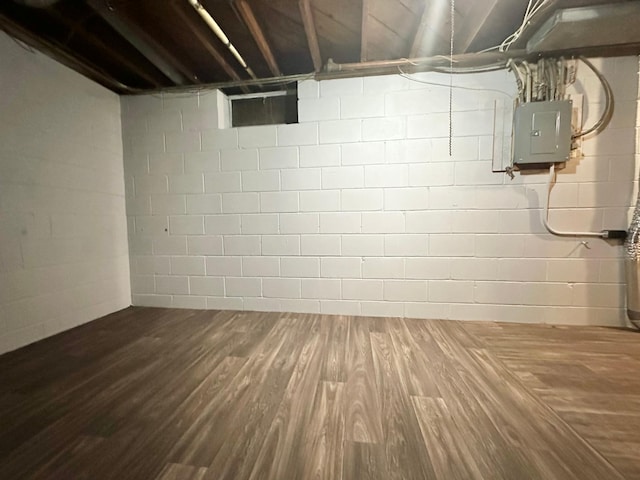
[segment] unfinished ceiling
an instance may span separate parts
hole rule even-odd
[[[356,63],[444,55],[450,55],[451,15],[451,0],[199,0],[56,0],[5,0],[0,3],[0,26],[11,35],[44,50],[52,56],[117,92],[145,91],[175,86],[196,86],[200,84],[223,83],[326,71],[328,63]],[[475,53],[499,44],[521,25],[528,2],[523,0],[455,0],[454,29],[454,54]],[[602,0],[549,0],[537,14],[513,48],[521,48],[536,29],[561,8],[601,4]],[[200,4],[218,25],[240,55],[235,57],[198,11]],[[630,43],[591,51],[603,55],[639,53],[638,44]]]

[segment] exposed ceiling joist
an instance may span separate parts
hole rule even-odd
[[[304,26],[305,31],[310,52],[314,66],[314,71],[319,72],[322,68],[322,60],[313,14],[311,9],[310,0],[299,0],[299,7]]]
[[[409,52],[409,58],[414,58],[420,56],[430,56],[434,54],[442,47],[438,39],[438,31],[444,23],[450,6],[449,0],[434,0],[426,2],[414,37]]]
[[[272,74],[276,76],[281,76],[282,74],[270,45],[266,38],[263,31],[254,14],[252,9],[246,0],[235,0],[235,4],[264,58],[267,63]]]
[[[455,38],[455,49],[457,53],[463,53],[467,52],[469,48],[494,12],[498,11],[501,3],[507,3],[507,0],[489,0],[485,2],[474,2],[473,6],[465,18],[460,28],[456,29],[458,33]]]
[[[362,9],[361,32],[361,48],[360,61],[364,62],[368,60],[368,45],[367,41],[368,37],[368,26],[369,22],[370,6],[370,0],[362,0]]]
[[[82,23],[73,23],[65,16],[60,14],[55,10],[51,8],[51,15],[59,21],[65,24],[78,33],[93,46],[108,55],[154,87],[157,88],[163,85],[159,79],[164,77],[157,71],[155,76],[133,61],[118,49],[112,48],[99,36],[91,34]]]
[[[200,83],[196,75],[173,55],[137,25],[131,22],[127,22],[119,15],[100,0],[87,0],[87,4],[93,9],[115,30],[128,41],[167,77],[177,85],[183,85],[193,83]]]
[[[201,30],[193,25],[191,31],[206,50],[223,69],[232,80],[237,81],[243,80],[240,76],[224,57],[211,43]],[[174,4],[174,9],[176,12],[182,19],[186,25],[191,25],[191,20],[179,4]],[[251,91],[246,87],[242,87],[243,92],[248,93]]]

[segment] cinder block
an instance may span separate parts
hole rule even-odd
[[[217,173],[205,174],[205,189],[207,193],[215,193],[238,192],[242,191],[241,184],[241,172],[224,172],[222,173]]]
[[[280,233],[284,234],[319,233],[319,215],[315,213],[283,213],[279,215],[280,229]]]
[[[220,157],[219,152],[215,151],[216,152],[193,152],[184,154],[184,173],[190,174],[191,173],[220,172]]]
[[[354,78],[349,78],[326,80],[319,83],[320,87],[320,97],[341,97],[347,95],[353,96],[362,94],[363,90],[363,79],[359,77]]]
[[[429,235],[413,234],[393,234],[385,236],[385,256],[401,256],[405,257],[410,256],[427,256],[429,253]]]
[[[222,209],[224,213],[256,213],[260,212],[260,197],[258,193],[222,193]]]
[[[280,189],[280,176],[278,171],[274,170],[268,171],[246,171],[242,172],[242,190],[246,192],[279,191]]]
[[[298,197],[298,192],[264,192],[260,194],[260,211],[267,213],[271,212],[273,213],[296,212],[299,210]]]
[[[260,236],[256,235],[225,235],[223,238],[223,247],[225,255],[261,255],[261,245]]]
[[[221,256],[219,257],[207,257],[205,261],[206,265],[206,274],[209,276],[242,276],[241,257]]]
[[[313,145],[311,146],[300,146],[300,167],[313,167],[336,166],[340,165],[340,145]]]
[[[208,235],[206,236],[191,236],[187,237],[188,255],[223,255],[222,238],[220,235]]]
[[[271,147],[276,146],[277,142],[276,126],[269,125],[267,126],[250,126],[238,128],[239,144],[240,148]]]
[[[430,302],[445,303],[472,303],[474,299],[474,288],[475,282],[467,281],[431,280],[428,286]]]
[[[276,214],[259,214],[255,215],[241,215],[241,234],[271,234],[278,233],[279,228],[278,215]]]
[[[227,277],[224,279],[225,285],[225,295],[231,297],[258,297],[262,296],[262,280],[259,278],[254,278],[244,277],[240,278],[232,277]]]
[[[226,129],[218,129],[204,130],[201,132],[202,140],[202,150],[205,151],[228,150],[233,150],[238,148],[238,130],[235,128],[230,128]]]
[[[341,197],[341,209],[344,211],[363,211],[382,210],[384,203],[383,189],[347,189],[342,192]]]
[[[282,190],[317,190],[321,188],[321,170],[318,168],[302,168],[298,169],[291,169],[281,170]]]
[[[149,155],[149,172],[154,175],[163,174],[180,174],[185,173],[184,168],[183,153],[155,153]]]
[[[165,132],[166,151],[169,153],[175,153],[196,152],[201,151],[201,143],[200,132]]]
[[[427,282],[419,280],[384,280],[384,300],[391,301],[427,301]]]
[[[169,230],[172,235],[179,235],[183,234],[188,235],[200,235],[204,234],[204,217],[200,215],[182,215],[180,216],[171,216],[169,223],[170,227]]]
[[[400,279],[404,278],[405,274],[404,258],[385,258],[373,257],[371,258],[364,258],[362,265],[363,278],[390,279],[388,278]]]
[[[369,118],[362,120],[362,139],[365,141],[392,140],[401,139],[405,138],[407,135],[406,117],[386,117],[382,118]]]
[[[429,192],[428,188],[417,188],[392,188],[384,190],[385,204],[385,210],[399,210],[403,211],[410,210],[425,210],[428,206],[428,202]]]
[[[320,259],[316,257],[282,257],[280,260],[280,273],[282,277],[294,277],[298,278],[313,277],[320,277]]]
[[[405,230],[405,214],[401,212],[364,212],[362,215],[362,233],[403,233]]]
[[[341,213],[320,213],[320,233],[359,233],[361,230],[361,213]]]
[[[278,298],[301,298],[301,279],[285,278],[266,278],[262,280],[263,286],[263,294],[265,297]]]
[[[165,237],[158,237],[153,240],[153,255],[187,255],[187,244],[185,236],[167,236]]]
[[[301,255],[310,256],[323,256],[340,255],[341,239],[340,235],[301,235],[300,239],[301,243]]]
[[[351,165],[363,165],[380,164],[385,163],[385,146],[384,142],[358,142],[356,143],[349,143],[341,145],[341,164],[346,166]]]
[[[340,115],[342,119],[350,119],[374,117],[381,117],[385,115],[385,104],[384,95],[372,95],[364,96],[358,95],[356,96],[344,96],[340,98]]]
[[[210,235],[213,234],[239,234],[241,231],[240,215],[213,215],[205,217],[205,232]]]
[[[276,148],[263,148],[259,149],[259,166],[261,170],[271,169],[292,168],[298,168],[299,154],[297,147],[278,147]]]
[[[301,292],[302,298],[313,299],[341,299],[341,281],[338,279],[307,279],[303,278],[301,281]]]
[[[364,167],[365,179],[365,187],[403,187],[408,186],[408,165],[400,164],[402,165],[368,165]]]
[[[341,242],[341,251],[343,256],[384,256],[384,237],[381,235],[343,235]]]
[[[340,100],[337,98],[311,98],[307,99],[300,99],[298,102],[298,119],[300,123],[324,120],[332,120],[340,118]]]
[[[457,234],[453,235],[445,234],[432,234],[430,237],[429,254],[432,256],[458,257],[469,256],[474,256],[476,243],[475,244],[476,237],[473,235],[463,235]]]
[[[362,188],[364,185],[364,169],[360,166],[354,166],[352,167],[327,167],[322,169],[322,189],[328,189]]]
[[[143,176],[134,176],[134,186],[137,197],[148,194],[159,194],[168,193],[168,181],[166,176],[162,175],[145,175]]]
[[[262,238],[262,255],[269,255],[280,256],[291,255],[300,255],[301,248],[300,247],[300,237],[296,235],[264,235]]]
[[[258,277],[276,277],[280,276],[280,259],[276,257],[244,257],[242,260],[242,272],[243,276]]]
[[[321,258],[321,277],[332,278],[359,278],[362,276],[361,271],[361,264],[362,262],[360,258],[340,257],[334,258],[330,257]]]
[[[182,175],[171,175],[169,178],[169,191],[172,193],[190,193],[195,194],[204,192],[204,183],[202,174],[186,174]]]
[[[258,170],[259,165],[258,154],[258,149],[248,149],[246,150],[223,150],[220,152],[221,164],[221,171],[235,171],[254,170]]]
[[[159,275],[155,277],[156,285],[156,293],[163,294],[179,295],[180,294],[188,294],[189,290],[188,277],[184,276],[161,276]]]
[[[205,195],[186,195],[186,213],[190,215],[199,214],[218,214],[222,212],[222,196],[219,194],[209,194]]]
[[[371,280],[349,279],[342,280],[342,298],[348,300],[383,300],[383,280]]]
[[[171,257],[171,275],[205,275],[205,262],[204,257],[194,256],[177,256]]]
[[[410,257],[405,259],[405,279],[421,279],[425,280],[442,279],[449,279],[451,272],[451,259],[445,258],[429,258],[421,257],[414,258]]]
[[[281,125],[277,126],[277,132],[278,146],[291,146],[314,145],[318,144],[318,125],[314,121],[301,124],[297,124]]]
[[[340,209],[340,190],[325,190],[323,191],[304,191],[299,193],[300,205],[300,211],[305,212],[314,212],[337,211]]]
[[[151,195],[150,199],[150,213],[157,215],[167,215],[186,214],[186,199],[184,195]],[[145,214],[141,212],[139,213],[129,212],[129,214]],[[127,201],[128,206],[133,202]],[[149,203],[149,199],[146,199],[148,204]]]
[[[324,121],[319,123],[319,142],[322,144],[332,144],[354,142],[358,142],[362,140],[362,122],[359,118],[354,120],[344,120]]]

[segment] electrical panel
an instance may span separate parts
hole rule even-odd
[[[514,125],[513,136],[514,140],[513,163],[521,167],[547,165],[553,163],[561,163],[569,160],[572,134],[571,124],[572,112],[572,104],[571,100],[558,101],[530,102],[519,105],[516,109],[514,115]]]

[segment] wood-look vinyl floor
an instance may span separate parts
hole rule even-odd
[[[640,479],[640,333],[613,329],[370,318],[296,314],[130,308],[0,357],[0,479],[148,479],[153,480],[288,479],[509,479]]]

